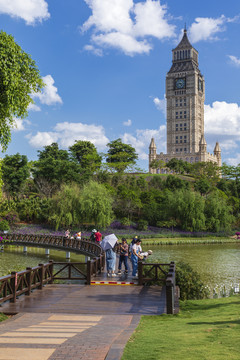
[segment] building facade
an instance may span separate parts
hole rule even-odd
[[[204,135],[204,111],[205,89],[205,83],[204,78],[199,69],[198,64],[198,52],[190,43],[187,36],[187,31],[185,28],[183,37],[178,46],[172,50],[172,65],[166,77],[166,99],[167,107],[166,112],[167,116],[167,154],[157,154],[157,149],[153,137],[149,147],[149,173],[155,173],[164,172],[164,170],[156,169],[150,167],[152,160],[161,160],[166,163],[173,158],[180,159],[192,163],[201,161],[205,162],[209,161],[221,166],[221,150],[218,142],[216,143],[213,154],[207,153],[207,144]]]

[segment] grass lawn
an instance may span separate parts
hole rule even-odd
[[[139,325],[126,346],[121,360],[213,360],[240,359],[240,295],[227,298],[200,300],[181,302],[181,312],[177,315],[143,316]]]
[[[234,239],[230,237],[219,237],[213,236],[211,237],[192,237],[194,238],[189,237],[163,238],[142,238],[143,244],[144,245],[171,245],[198,244],[207,244],[220,243],[218,244],[225,243],[240,243],[240,239]]]

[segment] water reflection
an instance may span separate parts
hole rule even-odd
[[[177,262],[182,261],[189,263],[194,270],[198,271],[201,275],[202,280],[212,288],[221,287],[225,286],[227,289],[240,282],[240,244],[208,244],[204,245],[176,245],[148,246],[148,248],[153,250],[152,260],[160,260],[161,263],[173,261]]]
[[[66,260],[66,251],[61,251],[50,249],[50,255],[45,255],[45,248],[28,247],[27,252],[23,252],[23,246],[8,246],[4,245],[4,251],[0,253],[0,277],[8,274],[12,271],[19,271],[23,270],[27,267],[32,267],[36,266],[40,263],[45,263],[51,260],[62,262],[74,261],[75,262],[85,262],[85,256],[79,254],[71,253],[71,259]]]

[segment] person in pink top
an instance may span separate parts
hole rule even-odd
[[[98,244],[102,239],[102,235],[99,231],[98,229],[96,233],[95,231],[95,239]]]

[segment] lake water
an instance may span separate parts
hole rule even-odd
[[[202,279],[211,289],[215,288],[218,293],[225,287],[228,290],[240,283],[240,244],[209,244],[207,245],[160,245],[156,246],[150,245],[144,250],[153,249],[153,254],[149,260],[158,261],[161,263],[168,263],[171,261],[177,262],[182,261],[189,263],[193,269],[200,273]],[[28,251],[25,255],[23,252],[23,247],[9,246],[5,245],[4,252],[0,252],[0,276],[5,275],[12,271],[18,271],[23,270],[29,266],[31,267],[36,266],[40,263],[45,263],[49,260],[60,261],[66,261],[65,252],[50,249],[50,256],[45,256],[45,249],[39,248],[28,247]],[[80,262],[85,262],[85,256],[71,253],[71,261]]]
[[[201,275],[201,279],[212,289],[215,288],[218,293],[225,287],[227,291],[240,283],[240,244],[205,244],[203,245],[169,245],[153,246],[149,245],[147,250],[149,249],[153,250],[152,260],[157,260],[162,263],[173,261],[176,262],[183,261],[190,264],[194,270],[195,270]]]

